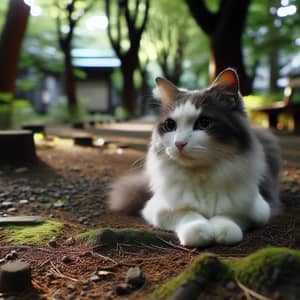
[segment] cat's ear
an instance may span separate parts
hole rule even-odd
[[[238,94],[239,90],[239,80],[237,72],[233,69],[231,68],[227,68],[219,74],[211,85],[210,87],[220,87],[222,88],[229,93]]]
[[[167,80],[159,77],[158,77],[155,79],[156,83],[156,87],[154,90],[154,95],[156,98],[160,98],[162,101],[162,105],[163,107],[167,107],[175,102],[175,99],[179,91],[178,89],[174,84]]]

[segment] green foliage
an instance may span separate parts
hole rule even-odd
[[[248,110],[250,110],[254,108],[259,107],[273,103],[276,101],[282,100],[283,97],[282,93],[270,93],[266,94],[254,94],[243,97],[244,99],[245,105]]]
[[[0,93],[0,105],[11,104],[11,103],[13,99],[13,97],[11,93],[2,93],[4,92]]]
[[[74,69],[74,74],[76,78],[83,80],[87,78],[87,76],[86,72],[83,71],[77,68]]]
[[[150,62],[150,72],[155,72],[155,77],[160,74],[165,75],[162,71],[157,71],[157,68],[152,66],[158,63],[166,64],[171,73],[174,68],[179,51],[178,42],[182,43],[183,50],[182,73],[180,80],[181,84],[188,88],[200,88],[206,86],[208,82],[208,72],[209,52],[208,39],[199,28],[194,19],[190,17],[190,13],[187,6],[183,0],[175,1],[170,1],[164,0],[162,1],[156,1],[151,3],[151,7],[148,25],[142,40],[142,50],[140,54],[140,59],[145,61],[147,57]]]
[[[130,113],[122,106],[117,106],[119,107],[116,107],[114,114],[117,119],[124,120],[128,119],[130,117]]]
[[[85,108],[82,103],[83,102],[79,102],[78,106],[75,111],[71,112],[69,111],[68,104],[65,98],[61,98],[61,100],[54,106],[50,109],[49,116],[49,121],[52,123],[70,122],[83,121],[87,119],[87,112]]]

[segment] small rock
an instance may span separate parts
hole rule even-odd
[[[63,255],[62,261],[63,263],[68,264],[72,262],[72,260],[69,256],[65,255],[64,257]]]
[[[19,173],[18,174],[27,172],[29,169],[25,167],[23,167],[15,169],[15,173]]]
[[[17,210],[17,208],[15,207],[11,207],[7,209],[7,212],[11,213],[12,212],[16,212]]]
[[[90,278],[90,280],[95,282],[100,281],[100,278],[97,274],[93,274]]]
[[[226,289],[230,290],[231,291],[235,289],[236,288],[236,284],[232,281],[229,281],[226,285]]]
[[[30,202],[26,199],[21,199],[20,201],[19,199],[19,204],[27,204]]]
[[[16,258],[10,253],[9,253],[5,256],[5,260],[8,261],[14,260]]]
[[[16,251],[14,250],[13,250],[5,256],[5,260],[9,261],[17,259],[18,255]]]
[[[53,248],[54,248],[58,245],[57,244],[56,240],[50,240],[48,243],[49,246]]]
[[[73,237],[71,237],[67,239],[64,243],[65,245],[70,246],[74,245],[76,241],[75,240]]]
[[[67,289],[71,291],[74,291],[76,288],[74,284],[67,284]]]
[[[5,201],[1,203],[1,205],[2,207],[7,209],[13,206],[13,202],[9,201]]]
[[[132,291],[130,286],[126,283],[123,283],[119,284],[113,283],[112,287],[115,293],[120,296],[123,295],[129,294]]]
[[[25,178],[19,178],[14,181],[16,185],[17,184],[24,184],[28,183],[29,179]]]
[[[53,206],[55,208],[60,208],[64,207],[65,204],[63,202],[59,201],[58,201],[54,203]]]
[[[142,271],[139,267],[132,267],[128,269],[126,280],[126,283],[130,284],[135,287],[138,288],[140,287],[145,283],[145,279],[144,275]]]

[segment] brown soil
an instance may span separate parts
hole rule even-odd
[[[131,169],[141,167],[146,152],[125,148],[121,154],[117,154],[115,148],[86,148],[64,143],[49,146],[41,145],[38,150],[40,164],[20,173],[16,173],[16,168],[5,167],[1,168],[0,194],[12,186],[22,186],[26,191],[26,186],[45,189],[40,192],[49,195],[50,203],[55,197],[62,198],[61,194],[51,196],[48,187],[55,187],[55,183],[60,179],[59,191],[78,185],[78,190],[70,194],[70,204],[65,207],[43,207],[38,194],[26,204],[20,205],[19,200],[25,195],[11,192],[11,197],[16,211],[8,212],[0,206],[0,212],[15,215],[29,214],[40,215],[69,224],[57,239],[57,244],[55,248],[45,245],[34,246],[30,245],[14,246],[1,243],[0,252],[0,264],[5,263],[7,254],[16,249],[18,258],[31,262],[35,292],[23,294],[15,299],[117,299],[125,296],[117,296],[113,285],[124,282],[128,268],[132,266],[139,266],[144,273],[146,280],[142,288],[127,295],[125,299],[146,299],[156,287],[179,274],[200,253],[208,251],[224,257],[237,257],[244,256],[266,246],[274,246],[298,248],[300,244],[300,197],[299,190],[300,168],[300,137],[284,135],[280,137],[283,147],[284,158],[281,179],[281,196],[284,206],[282,213],[262,228],[250,230],[242,242],[235,246],[214,246],[204,249],[187,249],[175,244],[168,244],[164,246],[142,245],[137,246],[120,244],[112,249],[102,245],[92,250],[77,242],[68,239],[75,234],[99,227],[128,227],[151,228],[139,217],[117,215],[106,211],[104,203],[109,184],[113,178]],[[245,299],[242,292],[225,290],[211,291],[211,299]],[[97,276],[99,280],[92,281],[92,275],[99,271],[108,271]],[[51,181],[53,185],[47,185]]]

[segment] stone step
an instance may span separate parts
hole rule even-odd
[[[39,216],[9,216],[5,217],[0,217],[0,226],[5,225],[34,225],[39,224],[45,221],[45,220],[43,217]]]

